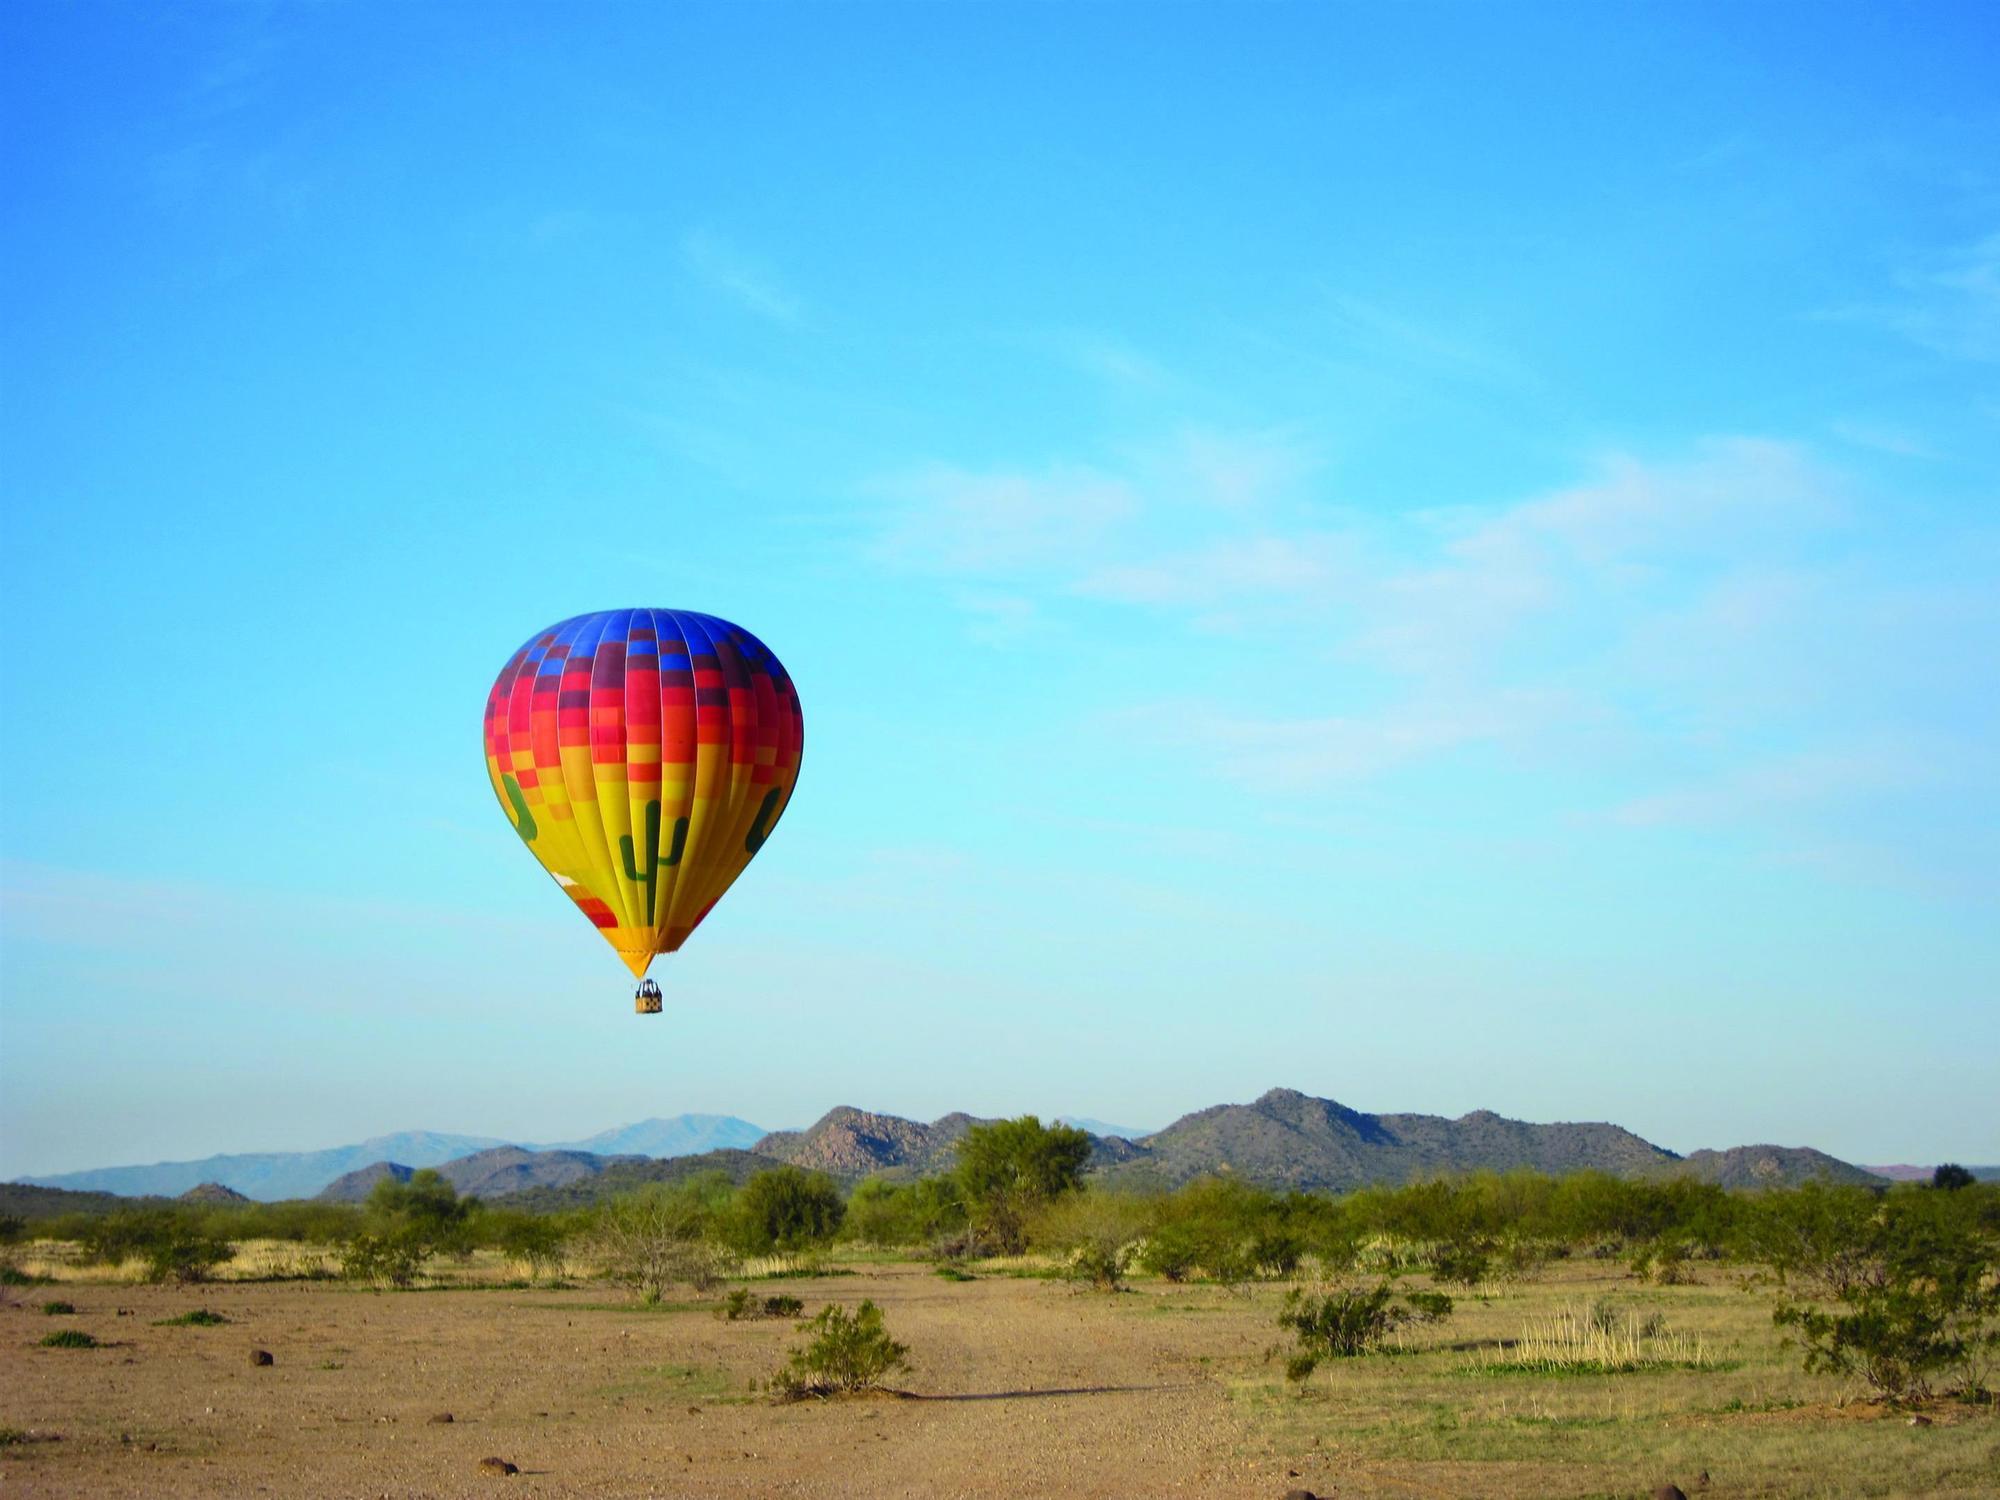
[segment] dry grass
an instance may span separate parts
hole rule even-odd
[[[1451,1322],[1411,1334],[1397,1353],[1328,1363],[1297,1395],[1289,1391],[1275,1362],[1232,1381],[1231,1389],[1260,1439],[1274,1451],[1313,1454],[1305,1482],[1313,1488],[1464,1497],[1468,1500],[1643,1494],[1668,1481],[1695,1495],[1697,1475],[1710,1473],[1712,1496],[2000,1496],[2000,1422],[1992,1410],[1939,1402],[1926,1410],[1932,1426],[1907,1426],[1907,1414],[1868,1402],[1858,1383],[1801,1371],[1799,1357],[1771,1325],[1769,1299],[1731,1282],[1669,1287],[1640,1287],[1616,1267],[1564,1264],[1543,1280],[1511,1283],[1461,1301]]]
[[[1477,1367],[1490,1373],[1502,1370],[1560,1375],[1623,1374],[1669,1369],[1707,1370],[1715,1365],[1702,1337],[1667,1332],[1664,1318],[1657,1313],[1642,1319],[1633,1312],[1618,1313],[1567,1305],[1529,1319],[1520,1335],[1496,1362]]]

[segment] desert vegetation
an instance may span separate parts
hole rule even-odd
[[[402,1291],[515,1291],[517,1300],[463,1299],[467,1319],[650,1315],[620,1338],[652,1340],[653,1362],[590,1377],[619,1400],[780,1403],[878,1390],[893,1376],[921,1397],[1026,1400],[1045,1383],[1080,1403],[1114,1390],[1213,1391],[1237,1444],[1309,1455],[1316,1435],[1339,1428],[1368,1464],[1423,1465],[1541,1463],[1533,1493],[1566,1493],[1550,1454],[1575,1467],[1575,1492],[1616,1492],[1640,1452],[1701,1452],[1764,1474],[1762,1494],[1813,1493],[1810,1434],[1839,1446],[1860,1412],[1949,1430],[1919,1456],[1856,1457],[1859,1492],[1909,1492],[1906,1461],[1939,1493],[2000,1453],[1993,1384],[2000,1339],[2000,1187],[1952,1177],[1884,1189],[1819,1185],[1745,1192],[1691,1180],[1494,1172],[1337,1194],[1273,1190],[1211,1176],[1166,1191],[1090,1178],[1072,1133],[1028,1119],[969,1129],[954,1167],[925,1177],[876,1176],[855,1183],[781,1164],[745,1180],[699,1174],[545,1214],[460,1196],[434,1173],[379,1184],[364,1204],[149,1203],[102,1213],[30,1218],[11,1227],[10,1281],[55,1288],[9,1307],[41,1325],[14,1342],[40,1380],[89,1368],[110,1331],[101,1285],[148,1303],[127,1328],[180,1345],[125,1360],[182,1358],[218,1339],[258,1337],[257,1287],[293,1281],[321,1282],[320,1297],[384,1297],[394,1320],[455,1302]],[[1045,1317],[1060,1317],[1035,1339],[1085,1338],[1053,1374],[1019,1352],[1012,1375],[985,1372],[975,1350]],[[356,1362],[346,1303],[334,1302],[323,1349],[277,1367],[335,1381]],[[35,1443],[7,1461],[52,1462],[62,1446]],[[1440,1493],[1487,1493],[1460,1469]],[[1523,1446],[1523,1433],[1564,1433],[1556,1448]],[[1145,1372],[1181,1370],[1172,1386]]]

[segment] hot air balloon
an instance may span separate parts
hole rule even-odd
[[[752,634],[718,617],[684,610],[628,609],[580,615],[537,633],[511,657],[491,688],[483,719],[488,772],[503,809],[530,851],[642,982],[634,1003],[641,1014],[661,1011],[660,989],[645,973],[656,955],[677,951],[764,844],[789,802],[801,757],[803,724],[797,693],[777,657]]]

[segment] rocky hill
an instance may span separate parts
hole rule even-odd
[[[1846,1163],[1811,1148],[1792,1148],[1769,1145],[1749,1145],[1721,1150],[1696,1150],[1678,1164],[1677,1172],[1729,1188],[1755,1188],[1795,1185],[1812,1179],[1834,1184],[1882,1185],[1884,1179],[1866,1169]]]
[[[509,1194],[506,1206],[536,1212],[548,1212],[580,1207],[654,1183],[674,1184],[694,1177],[715,1172],[738,1184],[773,1165],[772,1160],[742,1149],[724,1148],[696,1155],[667,1159],[621,1158],[606,1166],[600,1173],[559,1186],[533,1187]]]
[[[204,1182],[178,1195],[178,1202],[197,1204],[239,1204],[253,1201],[245,1195],[216,1182]]]
[[[644,1159],[635,1157],[608,1157],[586,1152],[562,1150],[532,1151],[520,1147],[502,1146],[445,1163],[434,1169],[463,1196],[498,1198],[533,1188],[559,1187],[598,1176],[613,1164]],[[316,1195],[320,1202],[363,1202],[384,1177],[407,1182],[415,1170],[406,1164],[382,1161],[343,1175]]]
[[[806,1130],[773,1132],[752,1148],[755,1155],[851,1181],[874,1174],[904,1180],[951,1171],[959,1141],[972,1126],[991,1122],[958,1111],[928,1124],[844,1106],[835,1108]],[[1109,1167],[1143,1154],[1140,1148],[1119,1137],[1093,1137],[1092,1168]]]
[[[1273,1089],[1248,1105],[1219,1105],[1188,1115],[1138,1143],[1138,1155],[1106,1174],[1113,1178],[1172,1186],[1207,1174],[1232,1175],[1273,1188],[1346,1189],[1377,1183],[1399,1183],[1430,1175],[1488,1169],[1530,1168],[1554,1174],[1590,1168],[1622,1176],[1647,1175],[1674,1167],[1679,1158],[1619,1127],[1601,1123],[1533,1124],[1479,1110],[1455,1120],[1420,1114],[1371,1115],[1290,1089]]]
[[[807,1130],[772,1132],[751,1148],[757,1156],[844,1178],[856,1178],[884,1172],[921,1176],[948,1169],[957,1143],[971,1125],[984,1122],[964,1113],[951,1113],[929,1124],[843,1106],[831,1110]]]

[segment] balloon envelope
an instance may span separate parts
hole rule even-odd
[[[803,723],[797,693],[777,657],[748,631],[713,616],[683,610],[631,609],[580,615],[537,633],[513,655],[490,691],[484,718],[485,755],[494,790],[521,839],[636,975],[643,976],[654,955],[676,951],[763,845],[788,803],[801,756]]]

